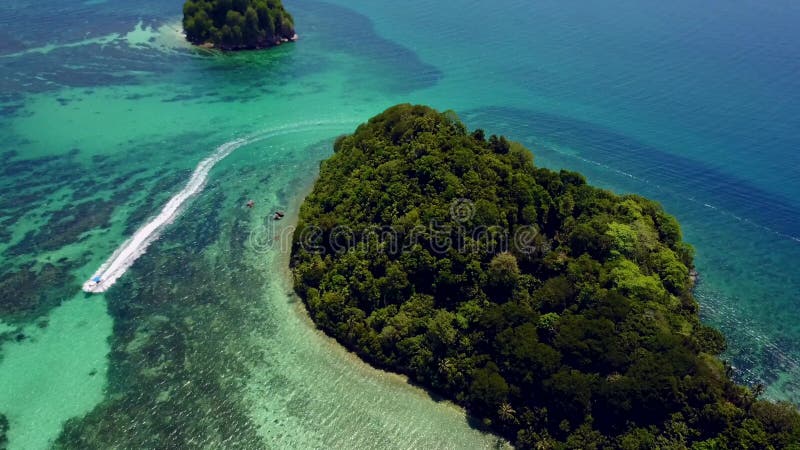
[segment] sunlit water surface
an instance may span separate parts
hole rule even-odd
[[[28,1],[0,3],[0,402],[0,412],[10,419],[9,448],[140,448],[171,446],[243,448],[487,448],[499,445],[497,438],[474,429],[459,408],[432,398],[395,376],[369,368],[313,329],[286,278],[286,235],[271,228],[270,212],[277,208],[295,209],[336,137],[394,103],[415,102],[455,110],[470,126],[508,135],[535,150],[537,165],[582,171],[593,183],[621,192],[636,192],[657,199],[682,221],[686,239],[695,245],[701,278],[697,293],[705,320],[723,329],[731,343],[727,353],[741,382],[765,382],[769,397],[800,401],[800,276],[796,267],[800,257],[800,91],[799,8],[789,1],[701,5],[683,0],[659,5],[626,0],[599,3],[513,0],[498,3],[461,0],[449,2],[285,1],[295,17],[301,41],[268,51],[229,55],[196,52],[183,43],[179,30],[181,2],[63,1],[54,4]],[[81,292],[81,286],[116,249],[182,189],[198,163],[223,144],[248,136],[265,136],[236,149],[212,169],[203,190],[185,204],[174,221],[107,293],[92,296]],[[257,203],[251,211],[242,205],[250,198]]]

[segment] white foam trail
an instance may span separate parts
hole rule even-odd
[[[161,231],[179,215],[181,207],[185,202],[201,191],[205,184],[211,169],[219,162],[239,147],[272,137],[304,131],[310,128],[321,129],[332,127],[336,129],[343,125],[351,125],[357,121],[308,121],[269,130],[244,138],[237,139],[219,146],[213,154],[199,163],[183,190],[173,196],[156,216],[135,232],[133,236],[124,242],[100,268],[83,284],[83,291],[91,293],[101,293],[109,289],[145,251],[152,242],[157,239]],[[99,282],[92,281],[99,278]]]
[[[97,293],[104,292],[112,286],[116,280],[124,274],[127,270],[145,251],[148,246],[157,238],[164,227],[172,223],[179,213],[182,205],[193,196],[200,192],[205,184],[211,169],[220,161],[236,149],[250,142],[245,139],[237,139],[222,145],[209,157],[200,162],[191,176],[185,187],[168,201],[157,216],[136,231],[134,235],[122,244],[112,255],[83,286],[84,292]],[[99,282],[92,281],[99,278]]]

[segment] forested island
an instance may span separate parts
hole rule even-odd
[[[196,45],[203,45],[225,50],[259,49],[273,46],[296,39],[293,18],[284,8],[280,0],[186,0],[183,9],[183,25],[187,40]]]
[[[620,196],[588,185],[579,173],[536,168],[531,153],[520,144],[476,130],[470,133],[453,113],[440,113],[424,106],[396,105],[335,142],[335,154],[321,164],[319,179],[302,206],[293,244],[292,267],[296,290],[319,327],[374,365],[406,374],[414,381],[462,405],[485,425],[522,448],[619,449],[800,449],[800,415],[792,404],[759,400],[760,390],[736,385],[730,378],[732,368],[716,357],[726,348],[722,333],[701,323],[692,290],[693,249],[682,240],[679,224],[656,203],[635,195]]]

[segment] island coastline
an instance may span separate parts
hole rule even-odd
[[[285,10],[280,0],[244,0],[235,4],[225,3],[219,0],[204,1],[186,0],[183,7],[183,27],[186,39],[199,48],[226,51],[256,50],[269,48],[296,41],[298,37],[294,27],[294,20],[289,12]]]
[[[277,275],[283,291],[291,301],[293,314],[311,331],[316,335],[329,352],[344,361],[359,373],[370,378],[376,378],[411,393],[420,398],[427,399],[446,406],[450,410],[461,416],[474,428],[495,438],[494,449],[509,449],[513,448],[510,442],[490,429],[482,425],[480,419],[470,414],[464,407],[416,382],[407,374],[374,364],[362,357],[356,352],[348,348],[320,328],[313,320],[305,303],[295,290],[295,281],[291,266],[291,247],[284,249],[282,242],[277,247],[275,266],[280,269]],[[286,238],[291,246],[292,233],[297,227],[300,208],[305,200],[312,192],[320,174],[316,173],[311,179],[303,183],[302,187],[296,190],[287,203],[286,208],[288,213],[280,222],[272,221],[277,224],[275,235],[280,237],[281,241]]]
[[[657,203],[636,195],[619,195],[587,185],[581,174],[536,168],[529,150],[494,134],[488,140],[481,129],[470,133],[453,112],[440,113],[422,105],[398,105],[385,111],[336,141],[333,157],[323,162],[313,190],[301,207],[290,260],[295,289],[315,325],[375,368],[403,374],[430,392],[455,401],[475,417],[483,417],[482,424],[524,448],[639,448],[691,446],[697,448],[784,447],[800,438],[800,416],[792,405],[759,400],[762,390],[737,386],[730,378],[731,368],[715,357],[726,348],[722,333],[700,322],[697,303],[692,294],[698,280],[691,247],[683,242],[679,223]],[[413,245],[400,251],[371,230],[398,230],[402,237],[424,217],[440,226],[454,220],[459,231],[468,224],[522,223],[523,228],[538,225],[524,247],[481,255],[481,242],[468,242],[468,260],[456,249]],[[545,209],[532,210],[521,200],[531,188]],[[671,427],[691,427],[679,437],[669,434]],[[471,167],[485,167],[483,176],[464,174]],[[350,232],[341,248],[340,231]]]

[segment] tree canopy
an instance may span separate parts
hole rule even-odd
[[[439,113],[425,106],[397,105],[335,142],[335,154],[321,165],[319,178],[303,205],[293,243],[292,266],[296,289],[318,326],[371,363],[409,375],[415,381],[465,406],[474,417],[523,448],[718,449],[800,448],[800,417],[793,405],[758,400],[758,393],[730,381],[731,368],[716,357],[725,348],[722,334],[700,322],[692,289],[693,250],[683,242],[678,222],[654,202],[635,195],[618,195],[590,186],[579,173],[537,168],[529,151],[517,143],[476,130],[470,133],[453,113]]]
[[[188,40],[196,45],[211,44],[215,47],[227,50],[264,48],[279,44],[284,41],[293,39],[295,34],[292,16],[285,10],[280,0],[186,0],[183,9],[183,26]]]

